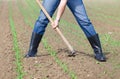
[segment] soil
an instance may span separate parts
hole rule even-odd
[[[7,0],[6,1],[2,0],[0,4],[0,78],[3,79],[9,79],[7,78],[12,79],[14,79],[16,77],[16,73],[15,58],[15,52],[13,50],[13,44],[11,31],[9,21],[8,17],[9,18],[8,8],[8,4]]]
[[[13,50],[13,37],[11,31],[9,19],[9,1],[12,5],[12,17],[15,24],[15,28],[16,30],[18,43],[22,57],[22,60],[21,58],[24,74],[24,78],[22,79],[71,79],[68,73],[65,73],[61,67],[55,62],[55,58],[49,54],[49,52],[44,48],[43,43],[42,41],[40,44],[38,50],[37,57],[28,58],[24,58],[24,56],[28,51],[31,36],[33,28],[30,27],[25,21],[25,19],[23,15],[18,6],[17,0],[10,0],[12,1],[6,0],[1,0],[0,3],[0,78],[3,79],[16,79],[17,75],[16,69],[15,58],[15,53]],[[120,79],[119,75],[120,73],[120,60],[119,62],[120,58],[119,59],[120,54],[117,52],[120,52],[119,47],[120,46],[116,47],[108,46],[109,48],[105,49],[108,44],[107,45],[102,43],[103,47],[103,50],[107,58],[107,62],[99,62],[94,59],[94,55],[92,50],[85,36],[77,24],[74,18],[70,12],[68,8],[67,8],[64,15],[63,15],[62,19],[69,23],[70,26],[65,25],[61,23],[60,26],[61,31],[62,31],[65,36],[69,41],[71,45],[75,48],[76,52],[77,53],[75,57],[68,57],[68,49],[58,34],[48,25],[44,37],[48,42],[52,49],[57,52],[57,57],[68,66],[69,70],[73,71],[76,75],[78,79]],[[96,30],[102,35],[103,34],[108,34],[106,33],[110,32],[114,33],[111,35],[115,40],[119,40],[120,38],[118,33],[120,32],[120,28],[116,26],[114,27],[111,25],[98,20],[94,20],[92,17],[91,20],[95,26]],[[19,4],[23,4],[22,9],[23,7],[27,8],[26,4],[28,4],[23,0],[19,0],[20,2]],[[89,17],[91,14],[88,9],[88,13]],[[36,20],[31,18],[33,23]],[[75,25],[76,30],[72,25]],[[66,14],[68,15],[66,17],[65,13]],[[103,26],[104,27],[99,27],[99,26]]]

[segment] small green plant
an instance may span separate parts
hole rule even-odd
[[[17,68],[16,67],[17,75],[17,79],[23,79],[24,74],[23,69],[22,63],[21,60],[20,50],[18,44],[17,38],[17,34],[15,29],[14,22],[12,16],[12,12],[11,5],[9,2],[9,20],[12,34],[13,38],[13,44],[14,48],[13,48],[15,52],[16,61],[15,61]]]

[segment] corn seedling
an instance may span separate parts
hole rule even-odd
[[[13,38],[13,42],[15,54],[16,60],[15,62],[17,67],[16,69],[17,71],[17,79],[23,79],[24,73],[23,72],[23,68],[21,60],[21,56],[20,51],[18,44],[17,35],[15,28],[14,23],[12,16],[12,13],[11,4],[9,4],[9,18],[11,30]]]

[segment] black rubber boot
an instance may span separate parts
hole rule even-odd
[[[98,34],[95,35],[88,38],[88,39],[94,51],[95,55],[95,59],[99,60],[97,61],[105,62],[106,61],[106,57],[104,55],[102,51],[101,45]]]
[[[41,40],[43,35],[38,34],[34,32],[33,31],[31,38],[31,40],[28,53],[24,56],[27,58],[31,57],[35,57],[37,52],[37,49]]]

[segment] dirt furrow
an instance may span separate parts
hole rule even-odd
[[[16,75],[16,71],[15,66],[16,68],[15,63],[15,54],[14,56],[15,52],[13,50],[13,45],[12,36],[10,28],[9,19],[9,14],[8,10],[9,12],[8,8],[9,10],[8,5],[8,0],[3,0],[0,2],[2,2],[0,10],[1,11],[0,14],[0,79],[15,79]]]
[[[42,79],[48,78],[49,79],[70,79],[66,73],[64,73],[64,72],[57,64],[54,60],[53,57],[52,58],[44,48],[42,44],[40,44],[38,54],[38,56],[34,58],[24,58],[22,59],[23,63],[24,70],[25,74],[24,79],[29,79],[33,78]],[[28,50],[30,39],[31,34],[32,30],[32,28],[26,24],[25,24],[23,15],[21,13],[17,5],[17,2],[15,1],[11,4],[13,5],[12,7],[14,12],[13,13],[14,16],[13,17],[15,24],[15,26],[17,34],[19,44],[19,48],[20,46],[22,56],[26,55],[25,54]]]

